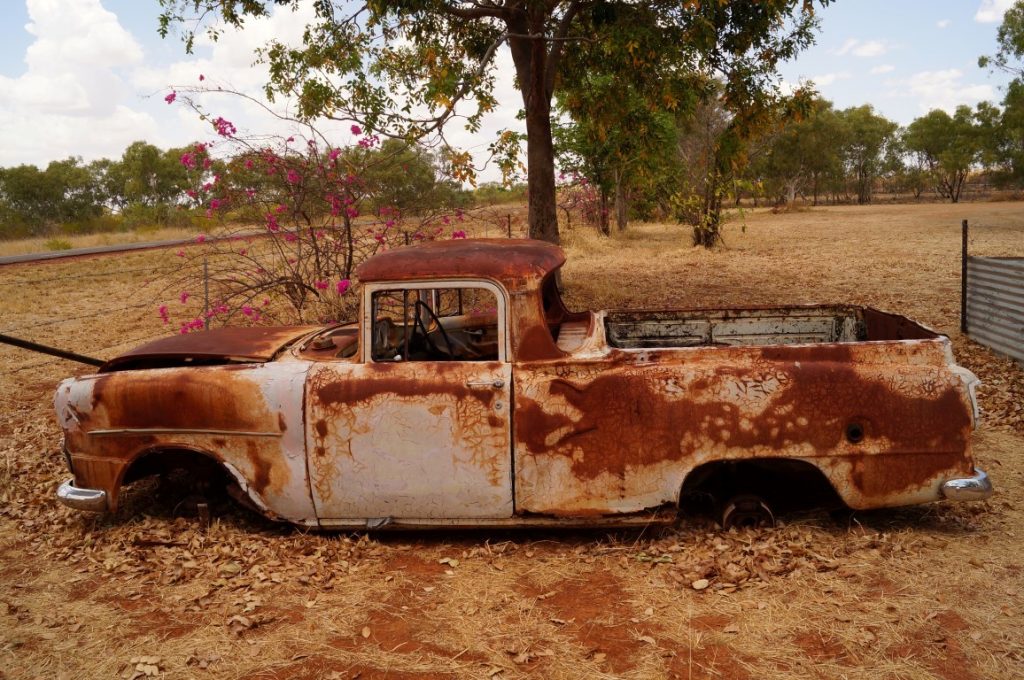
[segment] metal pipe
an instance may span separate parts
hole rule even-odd
[[[104,365],[106,361],[51,347],[37,343],[2,334],[0,334],[0,342],[32,351],[50,355],[69,360],[93,366],[99,367]]]
[[[964,219],[962,223],[961,273],[961,298],[960,321],[960,332],[966,334],[968,331],[967,306],[967,297],[968,293],[967,286],[968,248],[968,220]]]

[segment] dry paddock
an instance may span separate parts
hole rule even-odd
[[[842,523],[822,513],[791,517],[774,529],[722,533],[703,522],[684,521],[671,530],[614,532],[481,532],[381,535],[307,533],[228,511],[206,530],[137,492],[119,516],[95,519],[56,506],[52,493],[64,473],[50,400],[56,381],[80,368],[6,347],[0,354],[0,678],[354,678],[512,677],[988,679],[1024,676],[1024,370],[957,334],[960,219],[976,225],[972,248],[977,254],[1024,255],[1024,204],[984,204],[821,208],[789,214],[750,212],[727,228],[725,247],[711,252],[692,249],[680,227],[638,224],[625,235],[604,241],[580,230],[568,234],[567,297],[578,306],[656,307],[835,301],[870,304],[909,315],[952,335],[959,360],[982,376],[984,421],[974,440],[977,457],[999,487],[992,501],[857,514]],[[33,338],[107,356],[163,329],[154,309],[167,253],[148,253],[0,268],[0,329],[20,328]]]

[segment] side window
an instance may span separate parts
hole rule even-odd
[[[372,296],[372,360],[376,362],[403,361],[493,361],[499,359],[499,332],[498,301],[493,291],[486,287],[464,287],[420,289],[392,289],[375,291]]]

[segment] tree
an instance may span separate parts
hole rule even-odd
[[[366,129],[413,140],[434,133],[441,134],[460,103],[475,102],[475,108],[466,119],[469,129],[477,129],[484,114],[493,108],[494,58],[502,44],[509,46],[523,103],[526,127],[530,236],[558,243],[551,110],[552,94],[564,84],[563,56],[567,50],[605,50],[610,32],[600,30],[604,17],[631,11],[658,40],[658,50],[640,51],[630,44],[603,52],[604,59],[631,64],[633,75],[664,59],[725,79],[726,100],[736,112],[767,95],[779,61],[787,59],[808,44],[814,24],[812,0],[777,0],[681,3],[658,0],[643,5],[613,0],[471,0],[460,2],[441,0],[375,1],[345,5],[325,1],[314,3],[317,19],[307,27],[300,47],[270,41],[260,55],[270,65],[271,79],[266,88],[267,95],[295,97],[302,121],[324,118],[356,121]],[[240,30],[248,17],[268,15],[271,4],[297,6],[297,0],[161,0],[160,34],[166,35],[173,25],[190,24],[183,37],[190,50],[206,16],[219,16],[228,26]],[[504,133],[490,146],[506,170],[515,166],[511,154],[518,148],[518,136]],[[468,177],[469,154],[448,153],[463,177]]]
[[[798,193],[811,192],[813,205],[818,205],[819,196],[837,177],[842,175],[842,153],[845,132],[830,101],[815,98],[804,115],[782,122],[779,128],[766,136],[762,143],[766,148],[752,169],[751,176],[766,186],[772,194],[776,194],[780,202],[791,204]]]
[[[983,68],[994,67],[1014,75],[1018,81],[1024,77],[1024,66],[1020,63],[1024,56],[1024,0],[1018,0],[1005,12],[1003,20],[997,32],[997,42],[998,48],[996,54],[992,56],[983,56],[979,58],[979,66]]]
[[[1024,184],[1024,80],[1018,79],[1009,85],[1003,101],[1003,106],[999,121],[997,142],[995,154],[1002,171],[998,179],[1004,183]]]
[[[871,203],[874,184],[886,166],[886,161],[892,157],[890,150],[896,145],[898,125],[882,116],[876,115],[871,105],[865,105],[844,110],[839,114],[840,123],[845,129],[843,152],[844,159],[849,175],[853,180],[859,204]]]
[[[103,214],[103,194],[88,167],[83,164],[80,158],[73,157],[60,161],[52,161],[44,171],[30,164],[0,170],[0,200],[9,219],[21,224],[31,233],[42,233],[52,226],[64,223],[84,222]]]
[[[972,167],[979,157],[980,151],[977,131],[970,107],[960,105],[952,117],[943,110],[933,110],[924,116],[915,120],[908,126],[905,138],[907,148],[918,155],[928,168],[935,182],[938,193],[955,204],[959,201],[963,187]]]

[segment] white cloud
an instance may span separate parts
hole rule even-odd
[[[943,19],[936,22],[936,27],[940,29],[946,29],[952,24],[951,20],[947,19]]]
[[[890,64],[885,64],[874,67],[870,70],[870,74],[875,75],[889,73],[895,70],[894,66]]]
[[[42,163],[74,154],[89,158],[107,154],[113,147],[119,153],[127,144],[155,131],[155,122],[148,115],[129,109],[120,103],[131,93],[123,74],[124,67],[140,63],[143,58],[142,49],[132,35],[121,26],[116,16],[102,7],[99,0],[27,0],[30,22],[25,29],[36,38],[26,50],[24,73],[14,78],[0,76],[0,91],[5,92],[0,104],[0,127],[5,137],[0,149],[0,165],[23,163]]]
[[[859,57],[872,57],[879,56],[886,53],[888,51],[888,47],[880,41],[867,41],[855,47],[852,51],[853,55]]]
[[[919,110],[924,113],[933,109],[942,109],[951,113],[961,104],[972,106],[979,102],[993,97],[994,91],[992,85],[963,83],[963,71],[957,69],[919,72],[907,79],[891,82],[905,96],[916,98]]]
[[[1015,0],[982,0],[974,18],[976,22],[985,23],[992,23],[1001,22],[1006,11],[1013,5]]]
[[[853,38],[849,38],[834,52],[839,56],[844,56],[848,54],[858,57],[871,57],[880,56],[888,52],[888,46],[880,40],[870,40],[864,41]]]
[[[298,132],[294,124],[281,122],[263,108],[262,88],[268,79],[267,67],[255,63],[255,50],[272,39],[297,43],[313,14],[311,3],[302,3],[294,13],[289,7],[276,7],[270,16],[248,20],[243,31],[225,30],[215,43],[202,34],[197,37],[195,55],[186,55],[181,47],[181,58],[160,65],[98,0],[26,0],[30,22],[25,29],[35,38],[26,52],[23,73],[16,77],[0,76],[0,132],[0,167],[28,163],[44,166],[50,161],[77,154],[87,161],[101,157],[117,158],[130,143],[141,139],[165,148],[215,138],[211,126],[181,102],[188,87],[209,86],[211,92],[194,95],[208,113],[230,119],[243,134],[287,136]],[[449,143],[472,152],[479,166],[486,162],[487,148],[502,128],[525,129],[515,117],[522,104],[508,50],[497,54],[495,88],[498,108],[484,119],[480,131],[471,134],[457,118],[445,129]],[[326,123],[317,126],[336,144],[353,143],[348,124]],[[179,101],[169,107],[162,99],[174,87],[180,88]],[[500,180],[500,174],[493,166],[480,174],[480,181]],[[277,112],[288,112],[289,102],[282,100],[271,106]],[[234,96],[219,89],[244,92],[256,101]]]
[[[816,75],[811,77],[810,79],[817,87],[826,87],[840,80],[850,79],[851,75],[850,72],[835,72]]]

